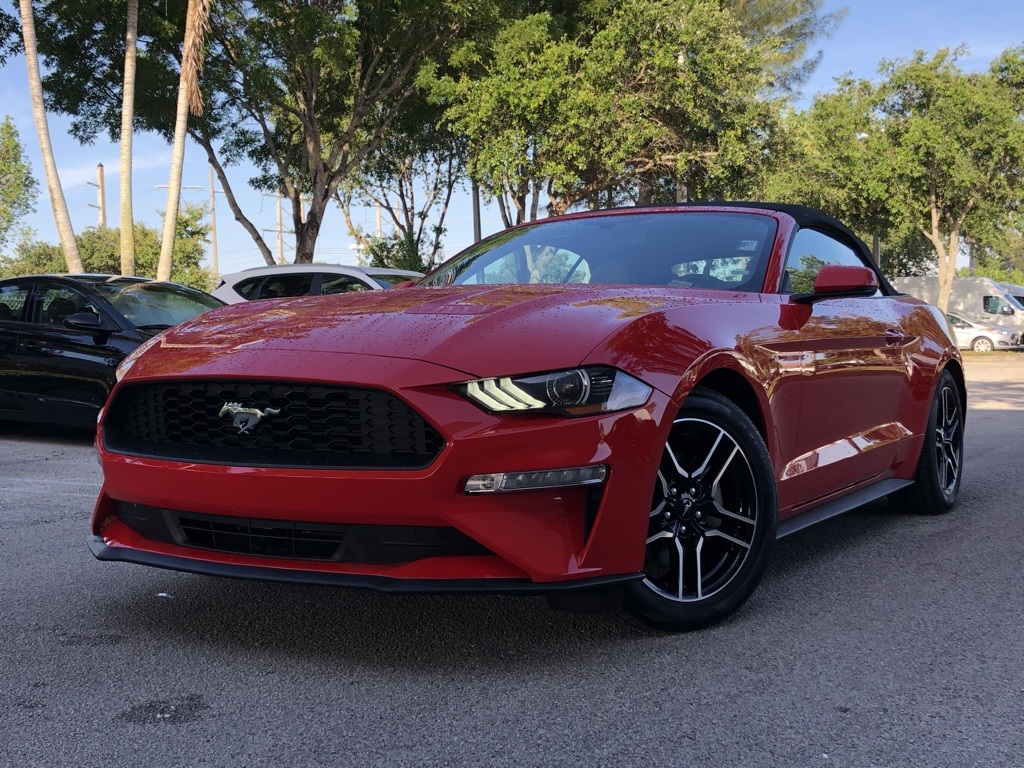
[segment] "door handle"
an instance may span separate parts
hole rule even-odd
[[[901,330],[897,329],[892,329],[890,328],[885,331],[886,346],[898,346],[902,344],[904,340],[904,336]]]

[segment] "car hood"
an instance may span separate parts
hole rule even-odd
[[[317,353],[332,352],[422,360],[476,376],[494,376],[516,371],[538,371],[578,365],[588,353],[619,329],[647,315],[676,307],[728,301],[733,294],[716,291],[688,291],[684,289],[613,286],[513,286],[396,289],[338,296],[261,301],[215,309],[164,334],[159,349],[165,352],[183,348],[257,353],[261,350]]]

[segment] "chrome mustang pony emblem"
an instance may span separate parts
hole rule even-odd
[[[264,417],[281,413],[279,409],[268,408],[262,411],[255,408],[244,408],[240,403],[230,402],[224,404],[219,413],[219,417],[223,417],[227,414],[233,416],[233,426],[239,429],[239,434],[246,434],[256,427]]]

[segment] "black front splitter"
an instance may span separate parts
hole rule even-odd
[[[397,594],[422,594],[427,593],[545,595],[573,592],[598,593],[607,591],[616,592],[625,583],[643,578],[643,573],[635,573],[587,578],[556,582],[544,583],[513,579],[413,579],[333,573],[220,563],[107,545],[101,536],[91,534],[86,540],[92,553],[98,560],[127,562],[165,569],[204,575],[242,579],[300,584],[359,588]]]

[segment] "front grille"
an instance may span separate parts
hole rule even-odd
[[[445,441],[417,412],[386,391],[355,387],[288,382],[232,381],[188,381],[135,384],[122,388],[109,405],[103,436],[107,451],[138,456],[192,462],[249,466],[370,469],[420,469],[430,464],[441,451]],[[243,432],[247,417],[223,412],[229,402],[266,414]]]
[[[444,527],[314,523],[214,515],[174,510],[118,501],[115,510],[118,518],[143,536],[151,540],[225,553],[302,560],[372,564],[397,565],[429,557],[491,555],[490,551],[454,528]]]

